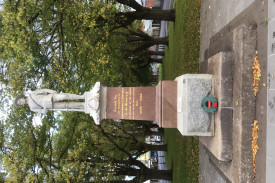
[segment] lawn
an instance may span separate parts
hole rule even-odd
[[[198,73],[199,67],[200,31],[200,8],[201,0],[175,0],[174,5],[176,9],[176,19],[175,23],[170,23],[168,32],[169,40],[169,47],[166,47],[162,68],[163,79],[168,80],[173,80],[178,76],[187,73]],[[173,169],[173,182],[176,183],[183,182],[190,183],[194,183],[198,182],[199,168],[199,156],[198,137],[183,137],[177,129],[165,129],[165,135],[164,139],[168,146],[168,151],[166,154],[167,167]]]

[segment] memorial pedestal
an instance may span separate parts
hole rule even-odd
[[[157,122],[160,128],[178,128],[182,135],[189,136],[210,136],[214,135],[214,114],[206,113],[202,108],[201,100],[208,95],[213,95],[212,76],[207,74],[187,74],[179,77],[174,81],[160,81],[156,87],[107,87],[97,82],[95,86],[90,92],[85,92],[85,112],[90,114],[94,119],[96,124],[100,124],[101,119],[115,119],[138,120],[158,121]]]
[[[90,116],[92,116],[96,124],[99,125],[101,120],[106,119],[106,114],[107,96],[107,86],[99,82],[97,82],[93,88],[93,89],[89,91],[84,93],[85,102],[84,111],[86,113],[90,114]]]
[[[119,119],[138,120],[142,120],[157,121],[159,126],[163,128],[177,128],[177,107],[176,103],[177,97],[177,83],[174,81],[162,81],[155,87],[107,87],[107,98],[106,119]]]
[[[202,108],[202,101],[205,96],[210,95],[214,96],[214,91],[212,86],[214,82],[211,75],[207,74],[186,74],[176,78],[177,84],[177,92],[178,90],[177,101],[178,104],[177,109],[177,116],[178,122],[177,127],[181,134],[185,136],[214,136],[214,113],[209,113],[205,112]]]

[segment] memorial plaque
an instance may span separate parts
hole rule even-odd
[[[155,87],[107,87],[107,111],[106,115],[107,119],[118,119],[141,120],[151,120],[151,121],[155,120],[156,112],[155,113],[156,97],[156,91]]]

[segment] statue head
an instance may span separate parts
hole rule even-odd
[[[25,104],[27,104],[27,97],[24,95],[21,95],[17,96],[14,102],[14,105],[17,106],[21,106]]]

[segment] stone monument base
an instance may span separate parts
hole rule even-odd
[[[186,74],[176,78],[177,84],[177,127],[181,134],[185,136],[214,136],[214,113],[209,113],[205,112],[202,108],[202,104],[201,103],[203,98],[208,95],[214,95],[213,87],[212,86],[214,82],[211,75],[207,74]]]
[[[214,91],[212,86],[214,82],[211,75],[207,74],[186,74],[179,77],[174,81],[160,81],[156,87],[108,87],[98,81],[91,91],[85,92],[85,103],[84,112],[90,114],[93,118],[96,124],[100,124],[100,121],[104,119],[116,119],[139,120],[157,121],[160,128],[178,128],[182,135],[187,136],[214,136],[214,113],[208,113],[203,110],[202,105],[203,98],[209,95],[214,96]]]
[[[200,141],[218,160],[223,161],[228,161],[232,160],[232,130],[233,120],[232,122],[233,114],[232,102],[233,94],[233,89],[232,82],[233,84],[232,71],[232,67],[233,61],[232,56],[234,55],[230,52],[221,52],[208,59],[208,73],[212,75],[215,80],[214,91],[217,98],[219,102],[219,106],[217,111],[216,111],[214,119],[215,123],[215,136],[211,137],[201,137]]]
[[[93,89],[89,91],[84,93],[85,101],[84,112],[91,115],[92,116],[96,124],[99,125],[101,120],[104,119],[106,119],[106,115],[107,97],[107,87],[105,84],[98,82],[97,82],[93,88]]]
[[[160,81],[156,87],[156,120],[160,128],[177,128],[177,82],[173,81]]]

